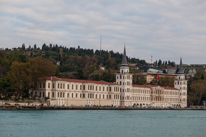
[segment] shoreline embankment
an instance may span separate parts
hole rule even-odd
[[[0,108],[0,110],[206,110],[206,108],[138,108],[128,107],[124,108],[116,107],[75,107],[67,106],[69,107],[55,106],[23,106],[7,105],[1,105]]]

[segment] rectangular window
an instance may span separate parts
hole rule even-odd
[[[59,87],[59,82],[58,84],[58,89]]]
[[[60,97],[62,97],[62,92],[60,92]]]
[[[45,88],[45,83],[43,83],[43,88]]]
[[[83,98],[85,98],[85,94],[83,94]]]
[[[85,90],[85,85],[83,85],[83,90]]]
[[[48,88],[50,88],[50,83],[48,83]]]
[[[103,90],[104,92],[104,88],[103,86]]]
[[[82,90],[82,85],[80,85],[80,90]]]
[[[58,98],[59,96],[59,91],[58,93]]]
[[[54,83],[53,84],[53,88],[55,88]]]
[[[67,84],[67,89],[69,89],[69,84]]]
[[[45,92],[43,92],[43,97],[45,97]]]
[[[111,87],[109,87],[109,91],[111,91]]]
[[[73,89],[73,83],[72,85],[72,91]]]
[[[52,92],[52,97],[54,97],[54,92]]]

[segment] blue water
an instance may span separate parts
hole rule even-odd
[[[3,137],[13,136],[16,137],[138,137],[196,137],[206,137],[206,111],[202,110],[187,110],[183,111],[169,110],[106,110],[50,110],[47,111],[43,110],[32,111],[34,110],[26,111],[4,111],[0,110],[0,136]]]

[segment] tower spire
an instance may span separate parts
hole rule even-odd
[[[121,66],[128,66],[126,55],[126,48],[124,43],[124,53]]]
[[[180,61],[179,70],[178,74],[184,74],[182,64],[182,57],[181,55]]]

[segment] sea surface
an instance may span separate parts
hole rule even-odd
[[[24,111],[20,110],[15,110],[11,111],[7,110],[0,110],[0,137],[6,137],[10,136],[17,137],[206,137],[206,110],[47,110],[28,110]]]

